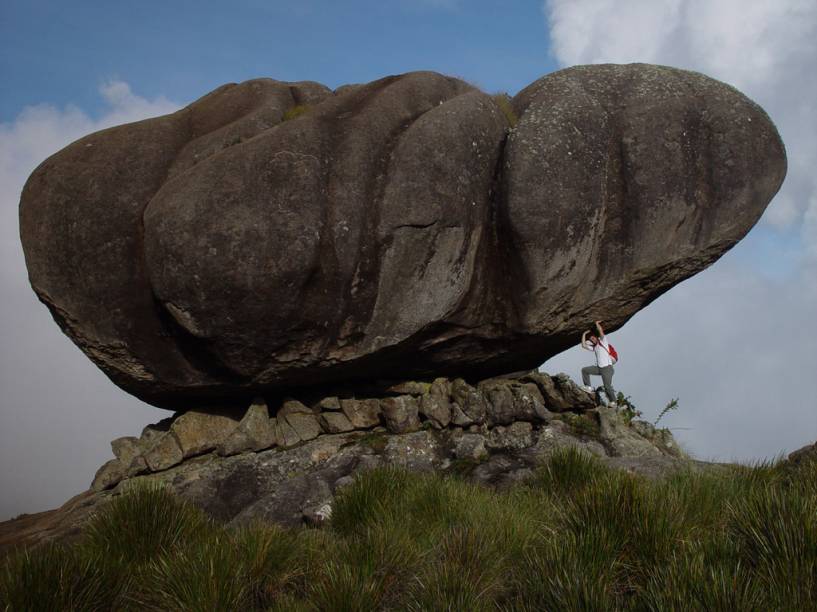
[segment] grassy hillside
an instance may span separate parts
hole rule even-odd
[[[709,473],[684,473],[656,483],[607,469],[590,457],[568,449],[555,455],[532,481],[502,494],[451,478],[386,469],[369,472],[338,494],[327,529],[284,530],[271,525],[255,525],[239,530],[227,530],[160,489],[137,489],[116,499],[94,518],[81,539],[71,546],[48,545],[9,556],[0,567],[0,610],[322,610],[331,612],[361,610],[802,610],[817,609],[817,462],[806,462],[796,470],[784,464],[737,467]]]

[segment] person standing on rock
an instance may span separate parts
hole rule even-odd
[[[597,375],[601,376],[607,397],[611,406],[616,407],[616,395],[612,383],[614,371],[613,365],[615,361],[610,351],[610,347],[600,321],[594,321],[598,336],[591,330],[585,330],[582,336],[581,343],[582,348],[594,352],[597,365],[582,368],[583,389],[594,394],[594,390],[590,385],[590,375]]]

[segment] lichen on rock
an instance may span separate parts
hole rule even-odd
[[[700,74],[661,66],[634,64],[579,66],[546,75],[503,103],[460,80],[431,72],[412,72],[333,92],[318,83],[260,79],[223,86],[175,113],[90,134],[50,157],[34,171],[23,189],[20,207],[21,236],[32,287],[67,335],[121,388],[159,407],[184,410],[192,404],[243,404],[256,395],[304,387],[385,380],[480,379],[535,367],[572,344],[588,322],[603,316],[611,332],[669,288],[711,264],[749,231],[779,188],[786,171],[785,150],[776,129],[762,109],[733,88]],[[399,394],[422,396],[419,407],[440,426],[481,422],[480,405],[454,401],[448,408],[435,399],[435,391],[405,381]],[[309,436],[305,419],[297,419],[302,436]]]

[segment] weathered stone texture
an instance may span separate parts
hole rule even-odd
[[[393,398],[386,398],[381,400],[380,404],[385,425],[388,431],[395,433],[406,433],[420,429],[419,410],[418,401],[413,397],[406,395]]]
[[[156,440],[152,447],[144,454],[145,461],[151,471],[160,471],[171,467],[181,462],[184,458],[183,452],[176,437],[170,432],[166,432]]]
[[[243,404],[257,394],[344,382],[462,376],[469,380],[532,368],[574,343],[589,321],[603,317],[611,332],[670,287],[711,264],[750,230],[780,186],[786,170],[785,152],[777,131],[762,109],[734,89],[700,74],[665,67],[635,64],[581,66],[546,75],[520,92],[511,102],[519,119],[513,130],[493,98],[460,80],[431,72],[414,72],[332,92],[316,82],[284,83],[265,78],[221,87],[174,114],[108,129],[82,138],[41,163],[24,186],[20,208],[20,230],[31,284],[65,333],[119,386],[156,406],[185,410],[192,405]],[[433,424],[483,422],[480,404],[455,399],[449,408],[430,390],[413,383],[393,392],[421,397],[421,411],[434,415]],[[296,104],[308,107],[297,119],[283,120]]]
[[[145,452],[135,457],[126,469],[117,457],[100,468],[90,490],[56,511],[43,513],[41,518],[0,523],[0,552],[9,546],[75,535],[84,520],[114,496],[141,484],[163,485],[223,523],[238,527],[258,520],[273,521],[283,525],[322,524],[330,514],[334,496],[360,473],[382,466],[398,466],[409,470],[454,473],[475,483],[503,489],[529,478],[557,450],[571,447],[595,456],[608,466],[656,478],[678,470],[723,468],[693,461],[670,450],[675,444],[669,434],[605,408],[553,415],[550,420],[515,421],[507,425],[471,424],[466,431],[452,424],[442,430],[424,426],[433,422],[417,412],[423,430],[393,434],[380,425],[337,434],[325,433],[304,442],[286,421],[286,414],[308,416],[302,403],[290,402],[283,418],[268,419],[279,443],[270,449],[254,451],[247,447],[227,457],[211,452],[185,460],[169,421],[148,427],[136,445]],[[253,430],[245,425],[262,417],[266,403],[255,400],[234,433]],[[581,415],[594,416],[599,427],[579,435],[570,422]],[[418,402],[416,395],[385,399],[384,421],[403,403]],[[338,418],[351,426],[343,411],[325,410],[318,417],[323,423]],[[494,379],[490,386],[524,390],[529,383]],[[814,447],[792,455],[791,462],[806,461]],[[439,388],[451,389],[450,381],[440,379]],[[521,394],[509,393],[518,402],[527,403]]]
[[[224,442],[238,426],[239,422],[234,415],[221,414],[213,412],[206,412],[198,410],[192,410],[182,414],[175,419],[170,427],[170,431],[175,438],[185,458],[197,455],[214,449]]]
[[[355,429],[361,429],[370,428],[379,424],[381,411],[380,402],[376,399],[366,399],[362,400],[350,399],[345,399],[340,402],[343,413],[349,420]]]
[[[348,432],[353,430],[355,428],[343,412],[323,412],[320,416],[320,422],[322,427],[326,432],[331,434]]]

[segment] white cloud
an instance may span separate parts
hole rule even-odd
[[[121,81],[110,81],[100,85],[99,92],[109,106],[101,117],[94,119],[73,105],[60,109],[48,104],[25,107],[13,122],[0,124],[0,209],[2,217],[2,238],[6,254],[8,249],[20,249],[17,233],[17,205],[24,182],[37,165],[47,157],[84,135],[112,126],[173,112],[178,109],[178,105],[161,96],[153,100],[148,100],[132,93],[128,84]]]
[[[680,0],[648,2],[621,2],[617,0],[600,0],[596,2],[550,2],[551,43],[553,51],[560,62],[566,65],[583,63],[618,62],[629,61],[616,58],[636,57],[645,62],[656,62],[666,42],[673,33],[681,6]],[[630,34],[617,36],[610,33]]]
[[[686,281],[637,314],[625,327],[609,336],[621,356],[613,382],[617,389],[631,396],[647,420],[653,421],[671,398],[679,398],[679,409],[665,416],[660,425],[674,428],[677,439],[697,457],[745,461],[773,457],[817,440],[817,417],[810,389],[817,362],[811,322],[817,310],[817,288],[800,277],[772,279],[759,276],[740,262],[740,254],[729,254],[715,266]],[[542,368],[548,372],[565,371],[578,381],[581,367],[589,364],[588,353],[575,348],[546,362]]]
[[[810,255],[817,260],[817,192],[811,196],[805,215],[804,224],[804,231],[807,236],[805,242],[808,246]],[[812,279],[810,284],[814,282]]]
[[[99,91],[110,106],[110,111],[105,115],[100,123],[105,124],[101,127],[121,124],[173,112],[178,109],[179,105],[168,100],[163,95],[150,101],[132,93],[129,85],[124,81],[113,80],[104,83],[100,86]]]
[[[817,57],[817,4],[812,0],[628,0],[550,0],[544,4],[554,55],[561,65],[642,62],[665,64],[695,70],[734,85],[764,107],[778,127],[787,149],[789,168],[784,186],[763,217],[765,223],[710,269],[681,284],[641,312],[615,335],[623,356],[615,380],[652,419],[672,397],[680,397],[681,408],[664,419],[668,425],[690,427],[676,431],[679,438],[698,456],[748,460],[772,456],[817,440],[817,415],[809,390],[817,365],[813,319],[817,309],[817,152],[817,79],[813,78]],[[573,349],[547,362],[544,370],[566,369],[575,379],[586,358]]]
[[[29,286],[19,237],[18,210],[20,193],[27,177],[43,159],[84,135],[111,126],[172,112],[180,106],[162,97],[150,100],[134,95],[127,83],[115,80],[101,85],[99,92],[108,105],[104,113],[95,119],[73,105],[61,109],[45,104],[25,108],[14,121],[0,124],[0,279],[3,295],[0,335],[3,339],[0,351],[0,423],[0,465],[16,467],[0,471],[0,521],[22,511],[31,512],[53,507],[87,487],[95,469],[112,456],[107,442],[118,436],[138,433],[145,424],[166,413],[150,407],[117,389],[60,331]]]
[[[809,202],[817,192],[817,114],[814,110],[817,99],[817,79],[813,77],[817,60],[817,4],[812,0],[720,0],[716,2],[709,0],[551,0],[545,4],[554,56],[563,65],[610,62],[615,63],[643,62],[665,64],[699,71],[735,86],[764,107],[778,127],[786,145],[789,158],[789,173],[783,188],[764,216],[765,222],[784,228],[803,223]],[[805,228],[802,238],[813,241],[814,233]]]

